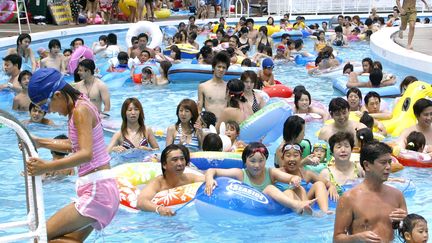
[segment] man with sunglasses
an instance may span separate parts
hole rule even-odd
[[[334,123],[324,125],[319,132],[319,139],[326,141],[334,134],[338,132],[348,132],[354,135],[357,129],[366,128],[366,126],[360,122],[356,121],[349,120],[349,103],[344,99],[340,97],[332,99],[329,104],[329,111],[331,116],[334,121]]]

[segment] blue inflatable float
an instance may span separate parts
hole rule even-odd
[[[315,62],[316,58],[316,56],[304,56],[300,54],[295,56],[295,60],[294,60],[297,65],[301,65],[304,66],[308,63],[311,62]]]
[[[359,88],[364,96],[365,95],[369,92],[373,91],[377,92],[381,97],[395,97],[400,96],[400,90],[398,86],[396,85],[390,85],[392,86],[388,86],[376,88]],[[348,77],[346,76],[342,76],[335,78],[333,81],[333,88],[339,91],[345,95],[349,89],[346,85],[348,81]],[[369,78],[369,76],[359,76],[359,81],[364,82],[368,82]]]
[[[252,187],[232,178],[224,177],[219,177],[215,179],[217,183],[217,187],[215,187],[211,196],[204,193],[205,188],[205,184],[201,185],[196,194],[195,203],[196,209],[200,216],[211,219],[232,216],[234,217],[243,215],[258,216],[283,215],[294,212],[290,208],[286,208],[266,195]]]
[[[212,78],[213,74],[212,65],[197,64],[193,64],[181,63],[179,64],[175,64],[169,69],[168,74],[168,78],[170,82],[203,82],[208,80]],[[241,67],[237,65],[234,65],[229,67],[225,75],[224,76],[224,80],[227,81],[231,79],[239,78],[243,72],[247,70],[251,70],[257,73],[259,69],[255,67]]]
[[[107,74],[100,79],[111,89],[121,88],[126,81],[131,79],[129,71],[126,71],[122,72],[112,72]]]
[[[206,170],[212,168],[222,168],[226,169],[231,168],[245,168],[240,153],[224,152],[214,152],[206,151],[204,152],[197,152],[191,153],[190,160],[191,158],[191,163],[201,170]]]

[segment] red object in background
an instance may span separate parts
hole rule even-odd
[[[275,80],[275,85],[268,87],[264,87],[263,90],[265,92],[272,98],[272,97],[289,98],[291,97],[293,93],[292,89],[282,84],[278,81]]]
[[[182,0],[174,0],[174,5],[173,3],[174,8],[182,8],[183,4],[182,6]]]
[[[118,20],[124,21],[128,21],[128,17],[123,13],[121,11],[117,16]]]

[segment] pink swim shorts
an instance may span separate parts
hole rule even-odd
[[[78,178],[76,185],[77,194],[79,198],[75,202],[75,207],[81,215],[92,218],[96,220],[91,226],[97,230],[101,230],[107,226],[111,222],[117,211],[119,206],[119,193],[116,179],[113,178],[111,170],[100,170],[85,176]]]

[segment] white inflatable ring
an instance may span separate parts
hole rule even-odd
[[[163,38],[163,35],[158,25],[148,21],[141,21],[136,23],[131,25],[131,26],[128,30],[126,36],[126,42],[128,47],[132,47],[131,39],[133,36],[137,36],[141,33],[145,33],[148,35],[149,39],[147,46],[148,47],[152,49],[158,46],[161,46]]]

